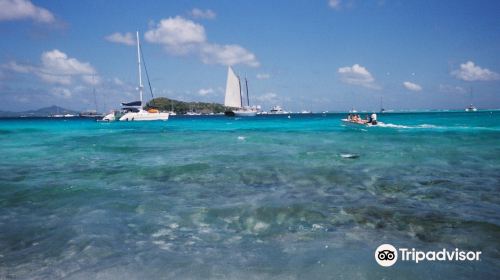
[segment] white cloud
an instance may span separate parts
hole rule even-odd
[[[194,18],[199,19],[215,19],[216,17],[216,13],[209,9],[203,10],[202,10],[198,8],[195,8],[191,10],[189,14]]]
[[[122,80],[116,77],[112,79],[112,82],[116,85],[121,86],[125,84]]]
[[[255,55],[241,46],[235,44],[227,45],[222,45],[208,42],[204,26],[179,16],[175,17],[161,20],[160,23],[145,33],[145,37],[146,41],[163,45],[168,53],[175,55],[184,55],[193,54],[199,56],[203,63],[210,64],[218,64],[227,65],[244,64],[254,67],[260,66]]]
[[[208,89],[203,88],[199,90],[198,89],[198,94],[201,96],[205,96],[211,94],[215,92],[213,88],[206,88]]]
[[[122,44],[126,45],[131,46],[135,45],[135,40],[133,34],[129,32],[122,34],[118,32],[116,32],[105,37],[106,40],[110,42]]]
[[[329,0],[328,4],[329,4],[330,7],[337,10],[341,8],[341,0]]]
[[[92,77],[96,71],[88,62],[81,62],[74,58],[69,57],[64,53],[56,49],[42,53],[40,66],[25,65],[19,64],[14,61],[4,65],[3,67],[12,71],[26,74],[30,73],[36,75],[46,83],[67,85],[72,84],[75,78],[79,78],[84,82],[88,84],[96,84],[100,82],[100,77],[96,76]]]
[[[270,78],[270,74],[266,73],[258,73],[256,76],[257,79],[261,80],[268,79]]]
[[[500,80],[500,74],[499,74],[488,69],[477,66],[472,61],[468,61],[468,62],[461,64],[459,69],[452,71],[451,74],[457,78],[466,81],[483,81]]]
[[[84,82],[90,85],[96,85],[101,84],[102,81],[100,77],[94,74],[87,75],[89,74],[86,75],[82,75],[81,78]]]
[[[30,103],[28,102],[33,101],[31,99],[25,96],[19,96],[15,95],[17,96],[13,96],[14,100],[15,100],[21,103]]]
[[[407,81],[406,80],[403,84],[403,86],[407,89],[411,91],[413,91],[417,92],[422,90],[422,87],[420,85]]]
[[[149,30],[145,34],[145,38],[148,42],[161,44],[164,45],[167,51],[177,54],[185,54],[193,50],[198,45],[206,42],[206,37],[205,30],[203,26],[180,16],[176,16],[175,18],[170,18],[161,20],[154,29]]]
[[[57,87],[58,88],[53,88],[51,92],[54,96],[67,99],[72,97],[73,94],[72,93],[69,89],[65,88]]]
[[[229,66],[239,64],[244,64],[253,67],[257,67],[261,64],[257,60],[254,54],[250,52],[244,48],[238,45],[226,45],[208,44],[204,44],[201,48],[201,57],[203,62],[207,64],[220,64]]]
[[[0,0],[0,21],[7,21],[16,20],[31,19],[38,22],[45,23],[51,23],[55,21],[55,17],[51,12],[44,8],[38,7],[34,5],[28,0]]]
[[[35,68],[31,66],[27,65],[18,64],[17,62],[13,61],[9,62],[9,63],[2,65],[3,68],[16,72],[21,73],[25,73],[23,74],[29,73],[35,70]]]
[[[256,100],[262,102],[273,103],[278,100],[278,96],[276,93],[272,92],[267,92],[267,93],[255,97]]]
[[[462,87],[458,86],[446,85],[439,85],[439,91],[445,93],[457,93],[462,94],[466,93],[466,89]]]
[[[351,67],[348,66],[339,68],[338,72],[340,76],[340,80],[345,83],[355,85],[359,85],[367,88],[376,89],[380,88],[375,82],[375,80],[369,71],[365,67],[355,64]]]
[[[91,77],[95,70],[89,63],[81,62],[74,58],[70,58],[64,53],[56,49],[43,53],[41,57],[42,65],[38,74],[42,79],[50,83],[70,84],[73,78],[78,76],[88,83],[90,82],[87,76]]]

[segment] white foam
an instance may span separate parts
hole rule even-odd
[[[246,139],[244,136],[238,136],[237,139],[242,141]]]
[[[226,240],[225,243],[228,244],[236,243],[241,241],[243,237],[239,235],[234,235],[236,236],[233,236]]]
[[[171,234],[172,233],[170,229],[160,229],[160,230],[156,232],[153,235],[152,233],[152,237],[156,238],[164,236],[167,236]]]
[[[159,248],[165,250],[170,250],[172,246],[172,244],[170,243],[165,242],[165,241],[160,240],[158,241],[153,241],[153,244],[158,245]]]
[[[441,128],[441,127],[429,124],[421,124],[423,125],[419,125],[416,127],[421,128]]]
[[[324,226],[320,224],[313,224],[312,226],[312,230],[315,231],[324,230]]]
[[[345,154],[341,154],[339,155],[343,158],[347,158],[352,159],[357,158],[360,156],[356,154],[351,154],[347,153]]]
[[[180,226],[176,223],[173,223],[168,226],[172,229],[176,229]]]
[[[261,223],[260,221],[256,223],[253,228],[254,231],[258,232],[266,230],[269,226],[269,224],[262,222]]]
[[[400,125],[388,123],[384,123],[380,122],[376,125],[380,127],[395,128],[411,128],[410,126]]]
[[[389,123],[379,123],[378,126],[380,127],[391,128],[410,129],[421,128],[425,129],[436,128],[446,128],[444,127],[438,126],[430,124],[424,124],[413,126],[401,125]]]

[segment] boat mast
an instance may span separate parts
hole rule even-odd
[[[94,103],[95,101],[96,115],[98,112],[98,107],[96,94],[95,87],[94,73],[92,73],[92,79],[93,91]]]
[[[136,34],[137,44],[137,48],[138,66],[139,86],[140,99],[141,103],[141,107],[142,109],[143,99],[143,87],[142,80],[141,67],[140,50],[139,33],[137,30]]]
[[[243,107],[243,103],[241,91],[241,83],[239,75],[237,75],[238,79],[239,88],[240,102],[240,108],[242,108]]]
[[[473,105],[473,90],[472,85],[469,90],[470,98],[469,96],[470,100],[469,100],[470,102],[470,107],[474,106]]]
[[[249,102],[249,98],[248,87],[247,78],[245,77],[246,90],[247,100],[247,106],[250,107]]]

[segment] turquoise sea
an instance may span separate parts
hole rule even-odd
[[[341,123],[342,114],[282,115],[238,119],[219,116],[173,116],[168,122],[102,123],[80,119],[0,119],[0,279],[496,279],[500,273],[500,110],[469,113],[461,112],[381,114],[378,119],[386,125],[367,128],[344,127]],[[480,261],[464,262],[399,262],[386,269],[375,262],[374,251],[382,243],[427,251],[456,248],[483,252]]]

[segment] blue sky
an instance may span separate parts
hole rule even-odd
[[[374,110],[379,108],[381,97],[387,109],[462,109],[471,102],[481,108],[500,108],[500,1],[398,1],[394,0],[240,1],[53,1],[0,0],[0,110],[22,111],[56,104],[71,109],[82,110],[95,108],[92,90],[96,90],[99,110],[117,108],[120,101],[137,100],[137,80],[135,31],[140,30],[143,50],[155,95],[188,101],[206,101],[223,103],[227,66],[232,65],[236,72],[248,78],[251,102],[267,109],[277,104],[290,110]]]

